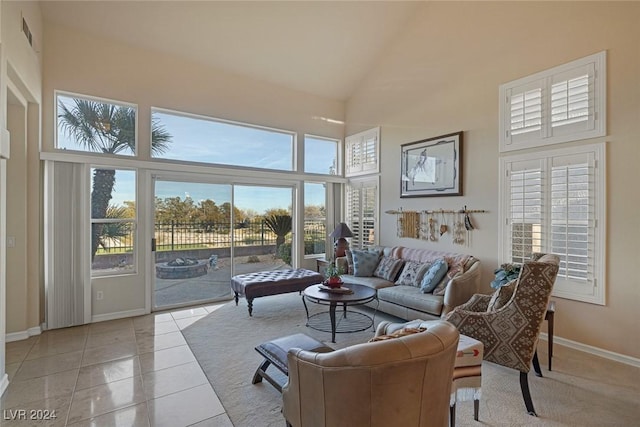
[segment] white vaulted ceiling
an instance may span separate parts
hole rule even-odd
[[[43,19],[106,37],[135,46],[205,63],[213,67],[271,83],[333,99],[347,100],[378,58],[393,41],[423,2],[386,1],[382,2],[355,1],[343,2],[321,1],[291,1],[287,2],[265,1],[249,2],[233,1],[41,1]]]

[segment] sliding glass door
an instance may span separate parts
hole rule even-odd
[[[154,200],[154,216],[155,280],[153,304],[156,309],[227,299],[232,297],[229,284],[232,270],[230,258],[232,242],[232,219],[231,204],[232,186],[228,184],[217,184],[163,180],[157,179],[155,183]]]
[[[153,306],[154,310],[231,299],[230,280],[233,275],[265,270],[288,268],[292,263],[293,198],[294,188],[220,183],[208,183],[155,178],[154,183],[154,236],[153,247],[155,251]]]
[[[293,187],[276,187],[253,185],[234,185],[234,224],[233,228],[234,242],[234,274],[241,274],[259,271],[290,268],[293,263],[292,257],[293,233]]]

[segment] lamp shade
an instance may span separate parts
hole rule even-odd
[[[347,225],[343,222],[342,222],[338,224],[334,230],[329,236],[335,239],[349,237],[353,237],[353,233],[352,232]]]
[[[335,257],[341,257],[345,256],[346,251],[349,247],[349,244],[345,238],[348,237],[353,237],[353,233],[345,223],[341,222],[336,227],[329,237],[336,239],[334,247],[335,253]]]

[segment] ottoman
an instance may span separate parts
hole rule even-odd
[[[296,291],[300,292],[310,285],[322,283],[324,278],[321,274],[307,269],[287,269],[281,270],[263,271],[233,276],[231,280],[231,287],[234,292],[235,302],[238,306],[239,296],[245,296],[248,304],[249,315],[252,316],[253,306],[253,300],[258,297],[287,293]]]
[[[252,384],[260,383],[263,378],[275,387],[278,391],[282,392],[282,385],[266,372],[267,368],[271,365],[275,366],[279,370],[288,377],[287,352],[292,348],[299,348],[303,350],[325,353],[333,351],[332,348],[325,345],[321,342],[305,334],[300,333],[275,339],[259,345],[254,349],[264,357],[264,361],[259,365],[253,377]]]

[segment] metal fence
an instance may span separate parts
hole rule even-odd
[[[186,222],[174,221],[163,223],[155,223],[155,229],[156,247],[157,251],[170,251],[205,248],[230,247],[233,238],[236,246],[247,246],[276,245],[276,236],[266,225],[264,220],[238,222],[233,227],[228,223],[202,222]],[[305,244],[311,244],[318,247],[323,246],[326,238],[326,228],[324,219],[307,219],[304,226]],[[99,249],[98,254],[120,253],[133,251],[133,230],[130,235],[114,238],[102,239],[103,243]]]

